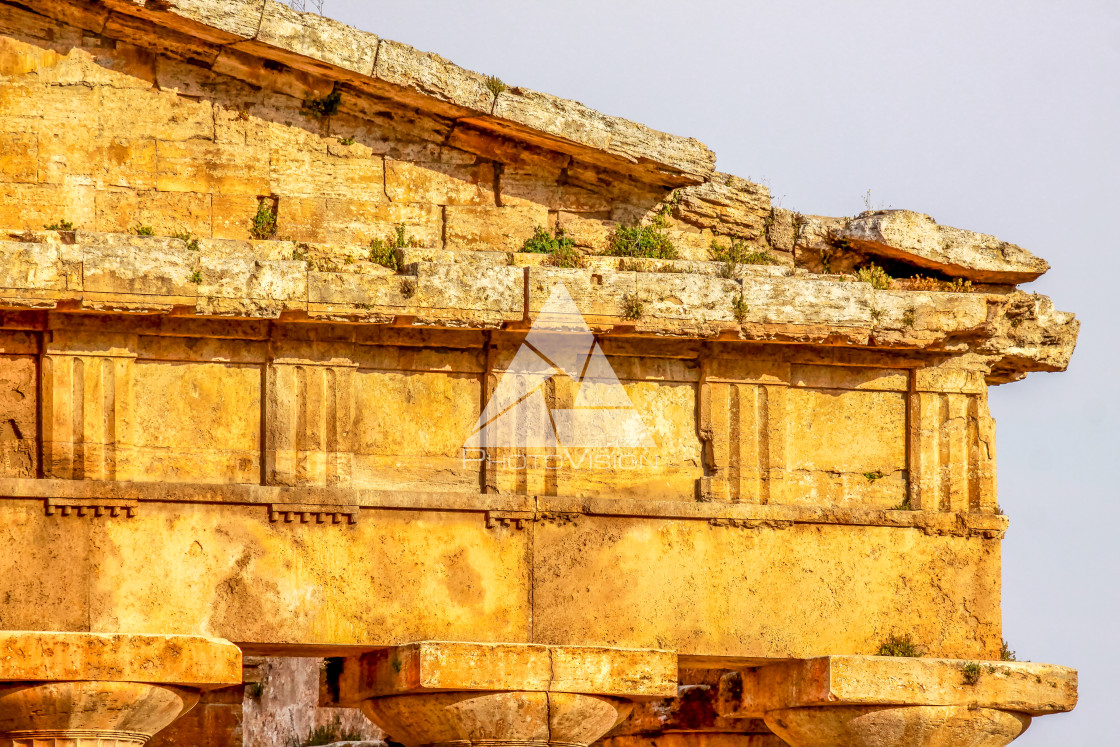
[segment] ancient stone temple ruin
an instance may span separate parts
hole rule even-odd
[[[903,210],[829,219],[776,208],[766,188],[718,171],[706,146],[457,67],[442,58],[267,0],[0,0],[0,728],[0,745],[281,745],[277,723],[303,718],[301,730],[346,723],[345,736],[423,745],[738,747],[834,745],[1007,745],[1037,717],[1074,708],[1077,673],[1061,666],[1010,661],[1001,637],[1000,544],[1008,523],[996,498],[994,428],[986,388],[1068,366],[1078,331],[1073,316],[1018,288],[1049,268],[1025,249]]]

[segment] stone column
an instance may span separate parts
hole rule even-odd
[[[123,747],[142,744],[195,705],[202,691],[241,682],[241,653],[234,645],[221,640],[184,636],[141,636],[71,633],[0,632],[0,747]]]
[[[360,706],[368,717],[406,747],[437,745],[458,747],[504,745],[586,747],[627,717],[634,701],[665,697],[676,692],[677,672],[675,655],[668,652],[515,644],[419,643],[374,652],[345,660],[337,686],[340,706]]]
[[[793,747],[1003,747],[1025,732],[1033,717],[1071,710],[1076,703],[1077,673],[1068,668],[1032,663],[854,656],[835,656],[776,663],[725,676],[721,683],[723,716],[764,718],[767,727]]]

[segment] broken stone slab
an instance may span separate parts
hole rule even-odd
[[[993,383],[1005,383],[1021,379],[1030,371],[1060,372],[1068,368],[1078,340],[1080,324],[1073,313],[1057,311],[1051,299],[1045,296],[1018,291],[1003,298],[993,317],[992,328],[985,342],[978,347],[978,352],[995,356],[989,381]]]
[[[852,243],[856,248],[877,256],[905,262],[920,267],[977,282],[1004,284],[1018,284],[1035,280],[1049,269],[1048,263],[1020,247],[990,235],[939,225],[928,215],[906,210],[889,210],[865,213],[850,220],[836,231],[835,237]]]
[[[761,235],[770,217],[771,201],[769,190],[765,187],[728,174],[714,173],[704,184],[681,189],[677,194],[677,203],[674,208],[674,217],[693,225],[740,238],[754,238]]]

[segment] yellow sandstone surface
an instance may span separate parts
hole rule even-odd
[[[771,747],[776,744],[1007,744],[1037,715],[1070,710],[1076,699],[1076,673],[1059,667],[1001,662],[1000,541],[1008,525],[996,497],[995,426],[987,407],[987,387],[1068,366],[1079,324],[1045,297],[1016,289],[1049,267],[1024,249],[905,210],[843,218],[802,215],[774,207],[766,188],[718,171],[706,146],[463,69],[440,57],[266,0],[0,0],[0,629],[0,654],[0,706],[0,745],[18,731],[140,744],[192,706],[202,689],[240,681],[240,654],[333,657],[323,672],[324,700],[361,709],[404,744],[593,742],[609,732],[606,747]],[[560,287],[567,291],[650,441],[622,458],[606,449],[498,445],[463,449],[502,381],[523,373],[517,359]],[[513,424],[524,432],[578,406],[585,383],[566,373],[541,386],[538,412]],[[671,244],[674,251],[621,257],[614,240],[629,229]],[[890,635],[909,636],[930,660],[871,658]],[[523,251],[538,229],[571,239],[571,257]],[[57,703],[92,703],[79,719]],[[959,681],[968,662],[980,663],[978,680]]]

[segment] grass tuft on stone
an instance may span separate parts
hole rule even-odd
[[[914,642],[910,634],[898,635],[892,633],[887,638],[880,646],[876,655],[880,656],[897,657],[917,658],[922,656],[920,649]]]

